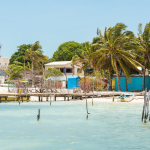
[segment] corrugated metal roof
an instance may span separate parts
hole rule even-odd
[[[52,62],[44,65],[54,66],[55,65],[65,65],[71,63],[71,61],[54,61],[56,62]]]
[[[48,77],[46,80],[50,79],[51,80],[55,80],[66,81],[66,77],[62,76],[54,77],[56,76],[50,76],[52,77]],[[68,78],[67,77],[67,79],[68,79]]]
[[[56,76],[52,76],[50,77],[49,77],[45,80],[52,79],[50,80],[55,80],[66,81],[66,76],[62,76],[54,77]],[[74,76],[69,75],[68,77],[67,75],[67,80],[68,82],[68,78],[79,78],[77,77],[82,78],[85,76],[78,76],[74,75]],[[91,78],[95,79],[97,77],[91,77]],[[86,77],[88,77],[87,75]]]
[[[78,78],[79,77],[80,79],[80,76],[67,76],[67,78]]]

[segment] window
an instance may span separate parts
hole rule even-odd
[[[60,70],[63,74],[64,71],[64,68],[60,68]]]
[[[77,74],[78,72],[80,69],[81,68],[77,68]]]
[[[72,73],[72,69],[70,68],[66,68],[66,73]]]
[[[7,63],[4,64],[7,65]]]
[[[1,62],[0,64],[1,66]]]

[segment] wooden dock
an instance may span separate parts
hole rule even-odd
[[[7,102],[7,99],[11,97],[16,97],[16,100],[20,101],[22,100],[23,102],[23,98],[27,97],[26,98],[27,103],[28,102],[30,97],[32,96],[36,96],[39,97],[39,101],[42,101],[42,98],[45,97],[47,98],[47,102],[49,97],[52,98],[53,96],[53,101],[56,101],[56,98],[59,97],[64,97],[64,101],[66,101],[66,99],[69,101],[70,96],[73,100],[74,98],[77,99],[81,99],[81,100],[85,97],[85,93],[31,93],[23,94],[8,93],[6,94],[0,94],[0,102],[3,101]],[[120,96],[121,94],[130,93],[134,94],[134,96],[142,96],[145,94],[142,92],[121,92],[105,91],[101,91],[103,92],[86,93],[86,97],[104,97],[102,96],[108,97],[112,97],[113,95],[116,96]]]

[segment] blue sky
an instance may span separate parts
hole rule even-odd
[[[24,44],[32,44],[37,41],[39,41],[43,48],[44,54],[48,56],[48,57],[52,57],[53,54],[57,49],[60,44],[69,41],[75,41],[81,43],[88,41],[92,42],[92,38],[96,36],[97,27],[99,27],[103,33],[105,26],[114,26],[118,22],[124,23],[129,27],[126,29],[133,31],[137,36],[139,22],[143,24],[143,26],[150,21],[150,0],[99,0],[36,0],[0,0],[0,44],[2,45],[1,52],[2,57],[10,57],[17,50],[17,46]]]

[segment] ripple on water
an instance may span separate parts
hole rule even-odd
[[[22,147],[25,149],[31,149],[33,150],[38,148],[45,149],[76,149],[80,150],[87,149],[85,150],[97,149],[102,148],[100,149],[123,150],[130,149],[134,150],[139,149],[149,149],[150,147],[148,138],[150,133],[150,123],[145,124],[141,123],[142,104],[126,103],[116,103],[94,102],[94,107],[88,102],[88,108],[90,113],[88,119],[86,119],[85,101],[71,102],[54,102],[50,108],[49,103],[39,103],[37,102],[23,103],[19,106],[15,103],[9,103],[0,105],[0,142],[3,149],[22,149]],[[41,117],[40,121],[37,121],[37,114],[39,107],[41,110]],[[42,148],[40,147],[42,144]]]

